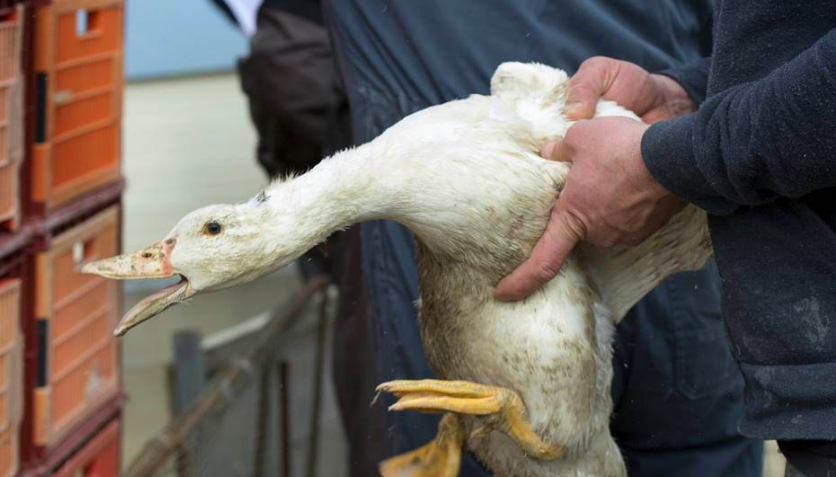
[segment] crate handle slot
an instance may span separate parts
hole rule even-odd
[[[47,106],[48,84],[48,75],[39,71],[36,76],[36,115],[35,136],[34,140],[37,144],[46,142],[47,130]]]
[[[48,372],[48,357],[49,335],[49,324],[47,320],[39,319],[37,322],[37,327],[38,357],[36,375],[36,386],[42,388],[49,385]]]
[[[76,35],[81,38],[93,34],[99,33],[101,25],[100,18],[100,12],[97,10],[80,9],[76,11]]]
[[[56,105],[61,105],[70,102],[73,98],[74,94],[72,90],[62,90],[56,92],[53,96],[53,100]]]
[[[79,268],[92,259],[94,254],[94,243],[92,239],[87,240],[80,240],[74,243],[73,242],[72,252],[73,262],[77,268]]]

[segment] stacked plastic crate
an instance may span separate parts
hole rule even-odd
[[[23,157],[23,111],[22,107],[23,93],[23,78],[21,65],[23,12],[18,6],[0,3],[0,230],[15,231],[20,225],[20,167]]]
[[[9,1],[0,1],[0,477],[12,477],[19,471],[20,453],[22,446],[20,427],[25,401],[22,359],[24,341],[21,327],[31,312],[32,276],[32,265],[28,257],[27,249],[31,242],[31,229],[22,222],[22,185],[21,168],[24,154],[23,135],[23,94],[24,78],[21,62],[22,56],[24,12],[21,6]]]
[[[17,473],[21,446],[20,425],[23,413],[24,389],[23,385],[22,364],[23,343],[21,325],[29,311],[31,292],[31,267],[26,255],[25,250],[30,238],[27,230],[13,234],[0,234],[0,477],[12,477]]]
[[[123,0],[29,0],[18,3],[0,0],[0,477],[53,475],[110,477],[118,475],[122,401],[119,345],[111,333],[121,309],[120,289],[114,283],[78,273],[84,262],[118,253],[120,245],[120,197],[123,186],[120,173],[123,34]]]

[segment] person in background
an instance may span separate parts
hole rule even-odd
[[[314,166],[323,158],[351,144],[351,131],[348,104],[333,57],[328,33],[323,24],[320,0],[265,0],[258,9],[248,56],[240,61],[238,69],[242,87],[248,98],[251,118],[258,134],[256,158],[270,178],[303,173]],[[308,252],[298,262],[304,280],[318,273],[328,273],[339,287],[340,297],[334,335],[332,368],[338,403],[349,446],[348,470],[351,477],[375,476],[378,462],[383,459],[383,411],[370,406],[378,380],[375,366],[369,366],[377,360],[370,339],[360,261],[360,231],[355,227],[328,238],[328,257],[319,250]],[[238,20],[224,0],[214,0],[237,26]]]
[[[713,56],[665,72],[673,81],[651,75],[638,65],[603,57],[588,65],[572,80],[577,118],[591,118],[592,105],[602,96],[628,105],[649,104],[666,94],[694,99],[688,110],[704,99],[696,112],[648,126],[635,121],[583,120],[570,127],[562,141],[543,148],[549,158],[573,163],[546,230],[528,261],[498,284],[497,295],[507,299],[520,299],[556,274],[568,254],[581,239],[602,246],[642,241],[688,202],[706,210],[717,264],[723,279],[723,308],[732,350],[746,381],[744,411],[739,426],[742,433],[756,438],[775,439],[787,460],[787,476],[836,477],[836,255],[836,135],[832,132],[836,108],[836,1],[798,2],[719,0],[715,41]]]
[[[483,0],[479,2],[437,0],[390,2],[366,0],[334,0],[325,2],[327,20],[350,103],[356,143],[368,142],[409,113],[473,93],[489,93],[489,78],[502,61],[537,61],[574,72],[585,59],[598,55],[614,56],[640,64],[650,70],[663,70],[710,54],[712,4],[710,0],[644,2],[636,0],[616,0],[605,2]],[[741,415],[743,382],[729,351],[719,307],[719,282],[713,265],[704,271],[673,275],[637,305],[619,326],[614,355],[616,376],[613,385],[615,412],[611,428],[624,454],[630,476],[761,477],[763,442],[740,437],[735,427]],[[363,269],[381,380],[431,378],[420,342],[414,303],[419,294],[412,235],[403,227],[392,222],[379,221],[362,224]],[[423,446],[435,436],[437,419],[420,413],[388,413],[386,426],[389,457]],[[656,110],[637,111],[652,120],[668,119],[685,112],[677,101],[663,104]],[[470,455],[461,466],[464,477],[489,475]]]

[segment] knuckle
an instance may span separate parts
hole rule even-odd
[[[569,208],[555,207],[552,213],[554,219],[557,221],[560,228],[560,232],[564,235],[578,240],[582,240],[585,237],[587,229],[586,222],[578,211]]]
[[[580,217],[580,214],[576,213],[569,213],[564,217],[566,217],[565,224],[567,228],[575,237],[580,239],[584,237],[587,229],[585,221]]]
[[[581,68],[585,67],[594,69],[603,67],[607,65],[612,60],[604,56],[595,56],[590,58],[586,60],[582,63]]]
[[[539,260],[534,263],[534,267],[535,273],[537,277],[540,281],[544,281],[553,278],[558,272],[557,267],[553,264],[549,262],[543,260]]]

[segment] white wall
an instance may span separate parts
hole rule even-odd
[[[163,238],[180,217],[199,207],[215,203],[241,201],[253,196],[267,184],[267,178],[257,165],[254,152],[256,141],[255,131],[250,122],[245,98],[238,85],[237,77],[232,75],[219,75],[176,80],[127,84],[125,97],[124,118],[123,172],[127,180],[127,189],[124,198],[124,249],[130,251],[150,245]]]

